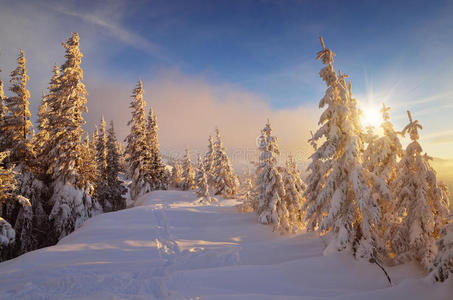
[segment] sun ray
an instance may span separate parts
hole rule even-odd
[[[383,121],[382,116],[380,112],[380,108],[378,106],[371,103],[369,103],[361,107],[362,112],[361,121],[363,126],[366,127],[370,126],[376,128],[374,129],[378,129]]]

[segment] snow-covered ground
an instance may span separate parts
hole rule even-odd
[[[197,197],[190,192],[168,191],[156,191],[140,198],[136,207],[117,212],[100,215],[89,220],[77,231],[63,239],[55,246],[34,251],[0,264],[0,299],[147,299],[158,298],[183,299],[308,299],[453,299],[453,280],[440,284],[434,284],[424,278],[424,272],[415,265],[400,266],[387,269],[394,283],[391,287],[383,273],[377,266],[364,262],[357,261],[344,254],[322,256],[324,245],[321,239],[313,234],[283,235],[272,232],[271,227],[258,224],[254,214],[241,214],[236,211],[234,200],[221,200],[218,206],[200,206],[193,203]]]

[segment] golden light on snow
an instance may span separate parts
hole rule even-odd
[[[379,128],[383,120],[382,121],[382,116],[380,110],[380,109],[377,105],[373,105],[369,104],[361,108],[362,112],[361,120],[364,127],[366,127],[371,126],[375,128]]]

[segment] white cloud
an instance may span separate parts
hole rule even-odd
[[[145,98],[157,114],[160,128],[159,137],[163,149],[169,154],[173,153],[181,154],[185,147],[191,148],[193,153],[206,151],[209,134],[213,134],[215,127],[219,127],[234,164],[243,164],[256,158],[256,140],[268,117],[272,122],[275,134],[279,139],[283,160],[289,152],[294,154],[299,161],[306,160],[311,152],[311,148],[306,142],[309,137],[309,132],[316,127],[316,122],[319,112],[314,107],[299,107],[294,109],[276,110],[272,109],[268,103],[257,95],[231,85],[213,84],[203,78],[184,75],[176,71],[163,71],[153,78],[144,78]],[[100,119],[101,112],[105,115],[106,119],[114,119],[118,133],[123,138],[130,130],[125,125],[130,117],[129,105],[131,92],[135,84],[97,80],[89,90],[89,121],[91,126]]]

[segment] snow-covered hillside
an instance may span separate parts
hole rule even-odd
[[[415,265],[400,266],[387,269],[393,281],[391,288],[382,271],[375,265],[355,260],[346,254],[323,256],[324,241],[313,234],[283,235],[272,232],[271,227],[257,224],[255,214],[241,214],[236,211],[234,200],[221,200],[217,206],[200,206],[194,203],[196,196],[190,192],[168,191],[156,191],[141,197],[136,207],[116,212],[103,214],[90,219],[79,229],[60,241],[57,245],[27,253],[17,258],[0,264],[0,299],[150,299],[154,298],[187,299],[200,297],[200,299],[365,299],[450,299],[453,294],[453,279],[441,284],[434,284],[424,278],[425,274]]]

